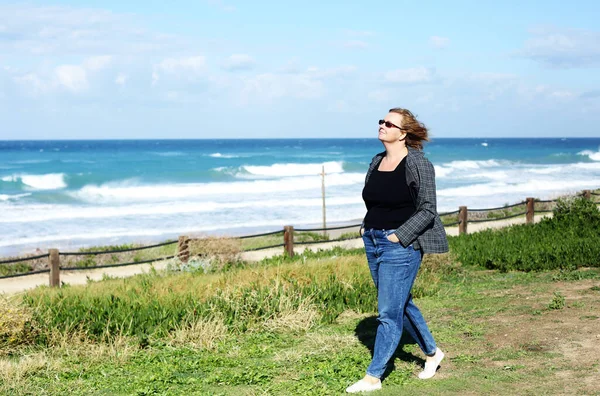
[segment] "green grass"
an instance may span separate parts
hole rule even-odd
[[[12,371],[11,381],[0,383],[0,394],[75,394],[147,395],[154,394],[244,395],[266,394],[281,395],[299,394],[316,395],[339,394],[350,384],[362,376],[370,358],[369,353],[376,327],[374,307],[361,313],[345,308],[331,320],[319,320],[304,329],[285,328],[272,329],[267,325],[276,315],[267,315],[244,330],[236,326],[228,327],[212,345],[198,348],[191,344],[170,344],[169,335],[154,333],[141,344],[139,338],[120,335],[111,341],[88,339],[82,343],[69,340],[61,344],[37,344],[13,348],[0,367],[10,362],[21,369]],[[588,282],[600,279],[600,269],[586,269],[585,280],[573,275],[556,281],[558,272],[527,273],[517,272],[506,273],[454,266],[453,271],[444,266],[453,263],[427,261],[420,276],[426,276],[428,270],[437,276],[437,289],[417,300],[439,345],[447,351],[448,359],[433,381],[419,381],[415,376],[423,362],[423,357],[415,344],[407,343],[397,351],[393,369],[384,383],[382,395],[407,394],[485,394],[490,393],[517,394],[525,391],[552,394],[564,390],[556,382],[556,372],[568,370],[585,377],[585,368],[573,366],[564,356],[538,339],[518,339],[512,343],[503,343],[503,336],[496,321],[500,317],[508,319],[507,330],[513,318],[521,318],[520,326],[540,327],[535,323],[556,321],[552,310],[544,309],[560,282]],[[359,253],[346,255],[340,264],[322,254],[300,262],[282,258],[278,264],[266,261],[257,268],[238,269],[228,274],[200,275],[162,275],[138,276],[125,280],[111,280],[57,291],[43,288],[30,295],[70,295],[77,298],[119,295],[119,290],[141,287],[145,283],[156,292],[152,295],[161,304],[197,289],[205,291],[196,295],[199,299],[207,298],[218,288],[242,291],[249,285],[260,291],[257,279],[276,274],[282,279],[291,274],[302,283],[311,278],[326,290],[329,280],[325,273],[335,270],[339,280],[350,279],[353,272],[368,280],[365,258]],[[589,307],[565,307],[560,311],[571,310],[581,323],[598,320]],[[600,293],[589,291],[590,306],[600,301]],[[543,295],[530,290],[550,290]],[[137,316],[140,311],[132,307],[130,313]],[[123,341],[125,346],[109,347]],[[292,309],[302,320],[302,312]],[[364,294],[373,294],[373,290],[365,290]]]
[[[490,229],[471,234],[449,237],[451,249],[463,264],[478,266],[505,271],[515,270],[538,271],[553,269],[565,269],[569,270],[584,266],[600,266],[600,211],[595,204],[582,198],[571,200],[560,200],[557,204],[552,218],[546,218],[535,224],[523,224],[496,230]]]
[[[96,394],[127,395],[174,394],[241,395],[338,394],[363,375],[369,361],[376,328],[376,296],[362,249],[333,249],[288,257],[283,254],[254,264],[239,262],[212,273],[166,271],[53,289],[44,286],[0,303],[0,394]],[[590,329],[596,329],[600,302],[600,268],[586,268],[597,265],[594,248],[581,251],[579,259],[586,267],[570,265],[570,256],[548,255],[538,271],[519,272],[510,267],[491,269],[465,261],[466,244],[461,246],[455,241],[471,241],[465,238],[452,240],[453,254],[426,256],[412,293],[423,312],[439,345],[447,352],[447,358],[435,380],[419,381],[415,377],[423,363],[423,356],[411,340],[401,343],[380,395],[413,394],[600,394],[600,386],[588,377],[598,370],[598,343],[590,342]],[[514,227],[502,234],[487,235],[475,246],[484,252],[494,245],[508,251],[523,238],[542,238],[556,226],[566,246],[570,240],[594,235],[596,214],[587,204],[563,205],[552,221],[535,226]],[[549,243],[545,251],[553,252],[557,247]],[[571,234],[565,233],[574,223],[577,227]]]

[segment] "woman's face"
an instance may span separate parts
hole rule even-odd
[[[405,131],[401,130],[403,115],[393,112],[387,114],[383,120],[384,122],[379,125],[379,131],[378,138],[383,142],[388,142],[390,143],[401,140],[405,135]]]

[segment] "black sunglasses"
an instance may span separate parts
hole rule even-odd
[[[379,125],[384,125],[385,123],[385,127],[390,128],[394,127],[400,130],[407,130],[405,129],[400,127],[388,121],[386,121],[382,119],[381,119],[378,121]]]

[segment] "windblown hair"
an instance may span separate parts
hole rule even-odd
[[[402,108],[393,108],[388,111],[402,115],[402,125],[400,125],[405,131],[407,135],[405,141],[407,146],[420,150],[423,150],[423,141],[429,141],[427,127],[416,118],[409,110]]]

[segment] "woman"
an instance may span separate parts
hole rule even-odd
[[[347,388],[348,393],[366,392],[381,389],[381,379],[400,341],[403,329],[411,335],[427,357],[424,369],[418,376],[423,380],[434,376],[444,354],[437,346],[420,311],[414,303],[410,292],[417,274],[424,253],[443,253],[449,251],[445,231],[436,210],[436,193],[434,167],[424,156],[422,151],[423,141],[428,141],[428,130],[410,111],[400,108],[390,109],[385,119],[379,121],[379,138],[386,150],[374,157],[367,172],[363,196],[367,211],[361,230],[368,263],[373,280],[377,289],[379,317],[372,361],[367,370],[364,378]]]

